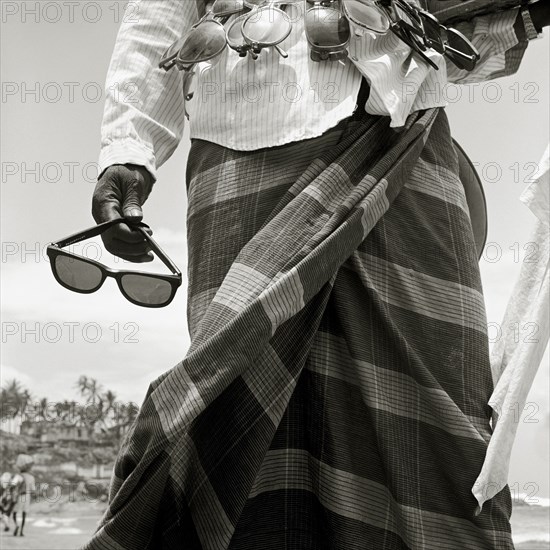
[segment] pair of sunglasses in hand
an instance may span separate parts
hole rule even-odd
[[[125,219],[121,218],[103,223],[60,240],[49,244],[47,248],[47,252],[54,277],[63,287],[75,292],[87,294],[97,291],[103,284],[107,277],[111,277],[115,279],[122,294],[135,305],[152,308],[164,307],[172,302],[178,288],[182,283],[182,275],[180,271],[145,229],[147,225],[142,222],[132,223]],[[68,246],[99,235],[114,226],[125,222],[131,229],[139,232],[155,254],[160,258],[172,274],[155,274],[126,270],[114,270],[96,261],[78,255],[63,249]]]

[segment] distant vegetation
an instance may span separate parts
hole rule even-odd
[[[112,463],[116,457],[122,439],[136,418],[139,411],[138,406],[133,402],[126,403],[119,400],[114,392],[104,388],[96,379],[81,375],[74,386],[81,399],[53,401],[45,397],[36,398],[17,380],[8,381],[0,390],[0,417],[2,432],[0,452],[0,471],[11,471],[18,453],[25,452],[42,457],[42,461],[53,474],[59,464],[73,462],[80,467],[85,468]]]

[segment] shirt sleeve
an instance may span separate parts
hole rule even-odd
[[[469,21],[456,24],[454,27],[468,38],[478,50],[481,57],[473,71],[460,70],[451,62],[447,59],[447,73],[448,81],[458,84],[466,84],[490,80],[497,78],[511,75],[517,72],[530,39],[537,38],[543,35],[535,32],[535,36],[527,32],[526,27],[531,20],[527,10],[521,15],[519,9],[510,9],[500,12],[476,17]],[[534,29],[531,22],[530,31]]]
[[[109,165],[129,163],[144,166],[156,181],[156,171],[173,153],[182,138],[185,118],[182,73],[176,69],[167,72],[158,67],[161,58],[168,47],[185,33],[204,11],[204,0],[135,0],[137,10],[122,22],[116,41],[106,80],[106,100],[101,131],[101,148],[98,168],[101,174]]]

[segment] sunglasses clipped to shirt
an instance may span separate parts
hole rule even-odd
[[[186,101],[192,100],[193,94],[190,89],[192,79],[194,75],[194,68],[197,63],[207,61],[221,54],[228,46],[242,57],[249,55],[256,60],[263,48],[274,48],[284,59],[289,55],[278,46],[291,34],[292,26],[290,18],[279,6],[296,4],[304,0],[215,0],[207,9],[206,13],[191,27],[190,31],[171,45],[165,52],[158,67],[168,71],[175,67],[184,72],[183,90]],[[224,26],[230,16],[239,14],[245,12],[234,20],[227,30]],[[186,110],[186,117],[190,118]]]
[[[298,3],[304,0],[215,0],[209,7],[204,15],[191,27],[190,31],[171,45],[162,56],[159,67],[167,71],[176,66],[181,70],[189,71],[196,63],[207,61],[220,54],[229,46],[243,57],[249,52],[255,60],[263,48],[274,47],[283,58],[288,56],[278,45],[288,37],[292,28],[290,18],[279,6]],[[230,16],[246,12],[235,20],[226,31],[224,26]]]
[[[215,0],[208,11],[191,29],[187,34],[170,46],[161,59],[159,67],[167,71],[175,66],[186,73],[184,88],[186,99],[191,99],[193,94],[189,93],[189,85],[195,63],[206,61],[220,54],[228,45],[242,56],[246,56],[248,51],[255,60],[263,48],[274,47],[283,58],[288,56],[278,45],[289,36],[292,26],[291,21],[279,6],[306,2],[305,29],[313,61],[340,61],[346,58],[352,29],[361,29],[380,35],[391,32],[403,41],[428,64],[437,70],[437,66],[425,52],[430,48],[444,55],[460,69],[473,70],[480,58],[480,54],[469,40],[457,30],[440,24],[430,13],[403,0]],[[243,10],[250,10],[232,22],[227,31],[223,26],[230,16]]]
[[[149,234],[144,229],[149,227],[142,222],[134,223],[122,218],[118,218],[98,225],[48,245],[47,252],[55,279],[64,287],[72,291],[85,294],[89,294],[98,290],[103,284],[107,277],[113,277],[116,281],[121,292],[127,299],[135,305],[152,308],[158,308],[166,306],[172,301],[178,288],[182,283],[182,274],[176,266]],[[173,274],[154,274],[136,271],[112,269],[96,261],[78,255],[63,249],[63,248],[90,238],[98,236],[110,228],[121,223],[126,223],[133,230],[140,232],[152,250]]]

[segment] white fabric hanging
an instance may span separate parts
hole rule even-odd
[[[540,366],[549,338],[549,269],[550,247],[550,199],[549,146],[544,153],[533,181],[523,192],[519,199],[537,216],[530,240],[536,247],[532,260],[523,263],[519,277],[516,282],[505,312],[502,324],[502,337],[494,345],[491,355],[491,366],[495,387],[488,404],[493,408],[493,432],[482,469],[471,491],[478,501],[477,515],[481,512],[483,503],[498,493],[507,483],[511,453],[519,422],[518,411],[522,411],[536,374]],[[517,338],[518,328],[529,327],[522,338]]]

